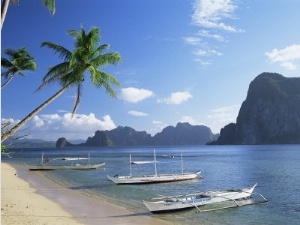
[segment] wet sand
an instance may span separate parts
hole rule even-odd
[[[141,214],[137,214],[117,205],[112,204],[104,200],[85,195],[76,190],[65,188],[49,180],[38,173],[29,171],[19,166],[11,165],[5,163],[1,163],[1,225],[24,224],[54,224],[58,225],[81,224],[95,225],[98,224],[117,224],[121,225],[125,224],[158,225],[167,225],[171,223],[162,220],[149,213]]]

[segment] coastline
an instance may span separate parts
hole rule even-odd
[[[81,193],[77,191],[62,187],[37,173],[31,173],[27,170],[23,169],[19,166],[1,162],[1,221],[3,225],[20,224],[55,224],[59,225],[78,224],[134,224],[157,225],[167,225],[172,223],[154,217],[149,214],[136,214],[120,206],[112,204],[102,199],[97,199]]]

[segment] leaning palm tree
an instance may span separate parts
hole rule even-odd
[[[8,59],[4,58],[1,58],[1,67],[3,67],[7,70],[1,73],[1,76],[5,78],[6,80],[4,84],[2,84],[1,89],[7,85],[14,77],[17,74],[21,76],[24,76],[23,71],[27,70],[31,70],[32,71],[37,69],[36,64],[33,57],[28,53],[25,47],[15,50],[11,49],[7,49],[3,52],[8,56]]]
[[[82,85],[85,80],[85,76],[88,72],[90,74],[91,82],[97,89],[103,86],[111,97],[116,97],[117,95],[110,85],[112,84],[120,87],[120,83],[111,75],[99,69],[100,67],[111,64],[116,64],[121,61],[121,57],[119,53],[115,52],[105,52],[109,48],[109,44],[98,45],[100,39],[99,28],[92,28],[87,34],[81,26],[80,31],[70,30],[68,32],[71,36],[75,38],[75,48],[72,52],[60,45],[50,42],[43,42],[41,46],[49,47],[63,59],[63,62],[50,68],[48,72],[43,79],[42,85],[38,87],[38,90],[42,89],[52,82],[59,82],[62,87],[59,91],[38,107],[20,122],[7,132],[1,136],[2,142],[10,136],[41,110],[54,100],[70,87],[76,87],[76,92],[74,104],[72,111],[72,115],[75,113],[80,101],[82,94]]]

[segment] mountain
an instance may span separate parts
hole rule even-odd
[[[84,143],[80,144],[82,145],[89,146],[111,146],[113,145],[112,141],[108,138],[107,134],[103,131],[96,131],[94,137],[89,137],[84,145]]]
[[[130,127],[125,126],[125,127],[120,126],[112,130],[108,131],[96,131],[94,137],[89,137],[85,143],[79,144],[82,146],[140,146],[163,145],[203,145],[216,139],[215,135],[211,131],[209,127],[203,126],[193,126],[187,123],[178,123],[176,127],[170,126],[167,127],[153,137],[149,134],[144,131],[137,131]],[[57,142],[56,147],[64,147],[75,146],[70,144],[67,140],[60,138]]]
[[[151,135],[147,133],[144,131],[137,131],[130,127],[125,126],[125,127],[120,126],[110,131],[105,131],[108,137],[112,142],[115,146],[134,146],[151,145]]]
[[[271,144],[300,144],[300,78],[288,78],[276,73],[263,73],[259,75],[250,83],[246,99],[242,104],[236,122],[227,125],[221,129],[220,136],[214,144],[240,144],[244,145]]]
[[[162,130],[162,132],[158,133],[153,137],[152,144],[157,145],[201,145],[206,144],[206,143],[215,139],[214,135],[208,127],[200,125],[193,126],[188,123],[179,123],[175,126],[177,127],[169,126],[167,127]]]
[[[6,139],[2,144],[6,146],[8,148],[51,148],[55,147],[55,141],[46,141],[38,139],[24,139],[16,140]]]

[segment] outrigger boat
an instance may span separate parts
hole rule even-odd
[[[247,199],[251,196],[254,190],[257,185],[257,183],[251,187],[242,189],[232,189],[225,191],[211,191],[201,192],[190,194],[185,195],[169,196],[156,197],[145,200],[143,200],[144,205],[153,213],[163,213],[172,211],[176,211],[190,208],[195,207],[200,212],[210,211],[241,206],[262,203],[268,201],[261,195],[260,195],[264,200],[257,202],[253,202],[246,204],[240,204],[237,202],[238,200]],[[226,201],[232,201],[236,204],[234,206],[230,206],[219,208],[214,208],[210,210],[200,210],[198,207],[210,204],[224,202]]]
[[[131,154],[130,157],[130,164],[129,162],[130,168],[130,175],[128,176],[122,176],[116,175],[112,177],[107,175],[107,178],[112,181],[116,184],[136,184],[151,183],[172,182],[188,180],[195,179],[204,179],[201,175],[201,171],[185,173],[183,172],[182,155],[181,156],[181,168],[182,172],[177,174],[158,174],[157,171],[156,162],[156,158],[155,149],[154,152],[154,161],[151,161],[154,164],[155,173],[153,175],[133,176],[132,177],[131,166],[132,163],[131,158]],[[149,163],[150,161],[146,161]],[[138,163],[141,164],[143,163]]]
[[[149,164],[158,162],[159,161],[154,162],[156,161],[131,161],[131,164]]]
[[[77,157],[66,157],[50,159],[48,158],[44,159],[44,152],[42,155],[41,164],[39,165],[23,165],[27,168],[32,171],[37,170],[87,170],[100,168],[100,167],[105,165],[105,163],[91,165],[90,162],[90,153],[87,158]],[[50,163],[54,161],[69,161],[73,162],[69,165],[65,165],[61,164],[57,165]],[[87,163],[85,164],[80,164],[77,162],[81,160],[87,160]],[[72,163],[75,161],[77,163]]]
[[[176,157],[173,155],[163,155],[163,157],[173,159]]]

